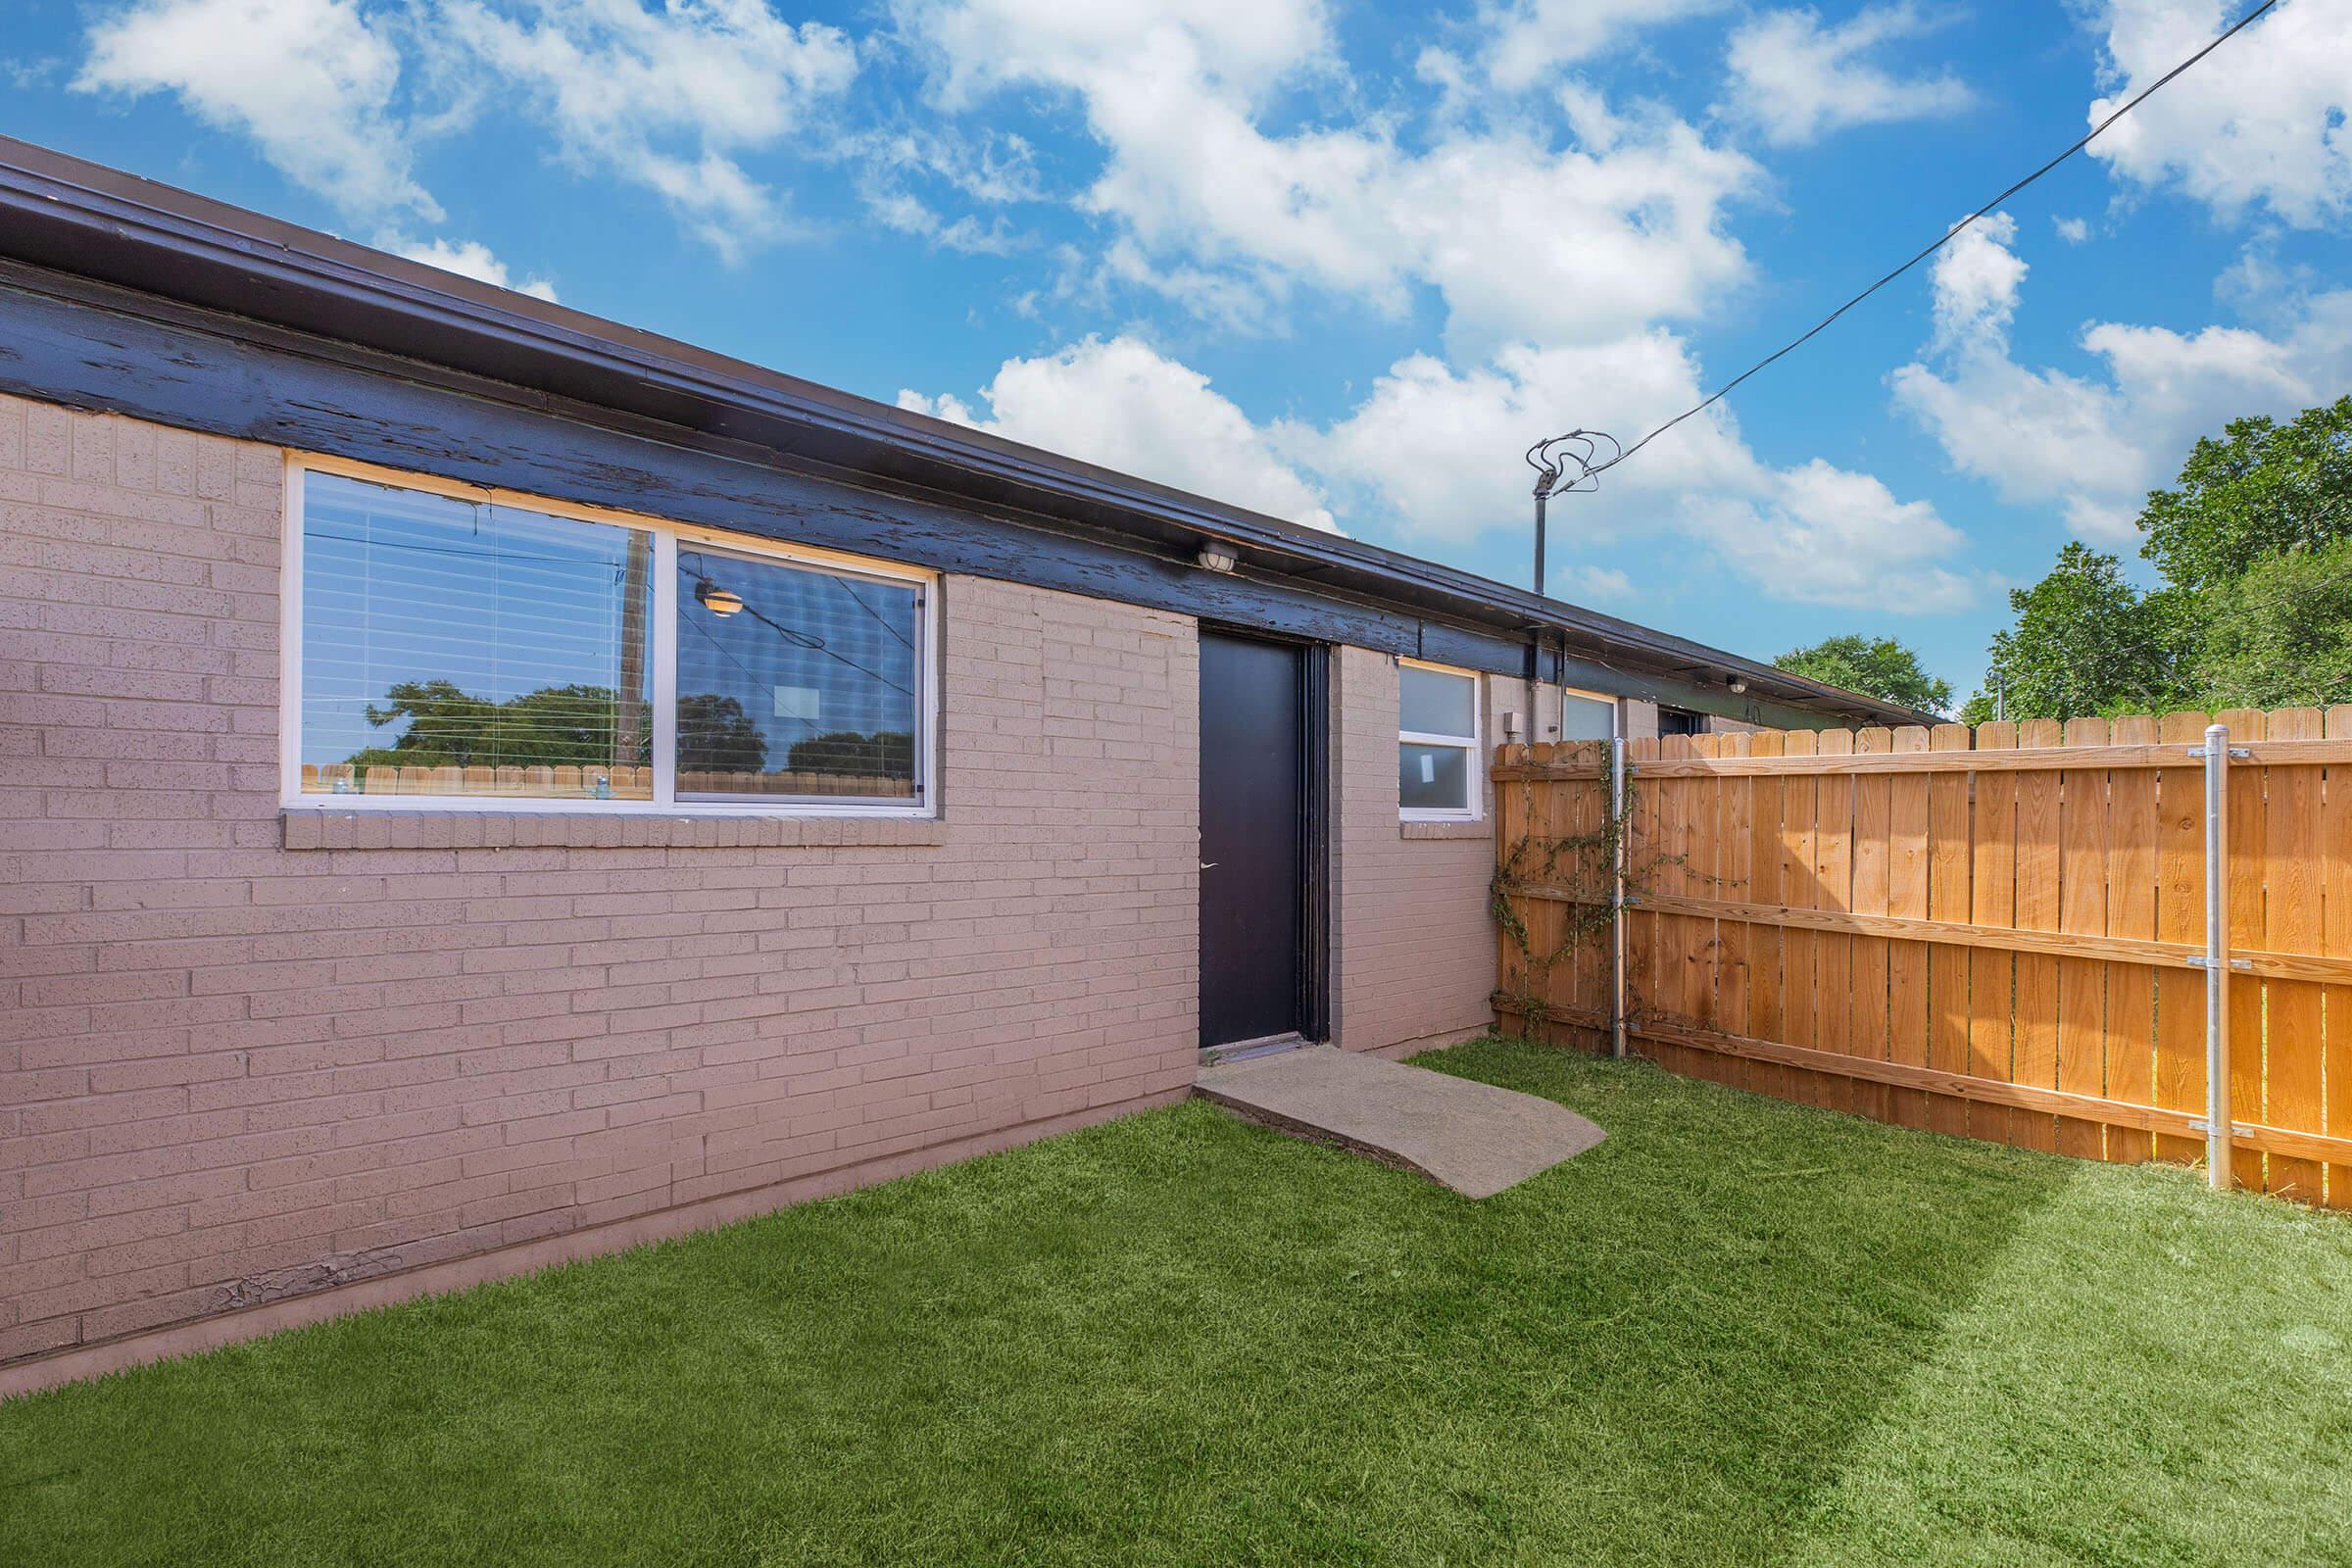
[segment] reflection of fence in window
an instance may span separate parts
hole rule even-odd
[[[604,768],[569,766],[527,767],[304,764],[301,789],[306,794],[514,799],[551,799],[650,801],[653,797],[653,769],[649,766]],[[763,796],[778,798],[854,796],[906,800],[915,795],[911,778],[801,771],[759,772],[680,771],[676,783],[681,793]]]

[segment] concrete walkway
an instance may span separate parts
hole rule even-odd
[[[1202,1069],[1196,1082],[1199,1094],[1262,1124],[1316,1141],[1334,1144],[1423,1174],[1472,1199],[1488,1198],[1598,1144],[1604,1130],[1553,1102],[1386,1059],[1326,1048],[1310,1047]]]

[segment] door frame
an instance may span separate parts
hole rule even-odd
[[[1198,623],[1198,633],[1290,647],[1299,651],[1299,742],[1298,772],[1301,818],[1299,878],[1300,892],[1300,929],[1296,935],[1299,985],[1294,1007],[1298,1032],[1306,1041],[1322,1043],[1330,1038],[1331,886],[1330,644],[1254,627],[1203,619]]]

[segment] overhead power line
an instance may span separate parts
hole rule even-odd
[[[1604,463],[1587,468],[1581,478],[1593,476],[1626,461],[1668,430],[1719,402],[1740,385],[1816,336],[1856,306],[1950,243],[1965,229],[2078,153],[2148,98],[2278,4],[2278,0],[2264,0],[2228,28],[2092,126],[2088,132],[1963,219],[1941,236],[1845,301],[1801,335],[1762,359],[1696,405],[1663,423]]]

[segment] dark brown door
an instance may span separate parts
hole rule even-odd
[[[1306,923],[1310,845],[1308,668],[1310,649],[1204,631],[1201,638],[1200,804],[1200,1043],[1211,1048],[1302,1030],[1309,1024]]]

